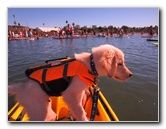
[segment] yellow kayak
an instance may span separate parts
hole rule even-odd
[[[94,121],[106,121],[104,122],[113,121],[119,121],[119,120],[115,113],[105,98],[101,92],[100,90],[99,92],[97,106],[97,111],[95,114],[93,122]],[[70,116],[69,110],[67,106],[63,100],[63,97],[61,96],[59,97],[53,97],[49,98],[52,100],[52,108],[55,113],[56,113],[57,117],[56,121],[73,121]],[[25,111],[23,106],[19,105],[18,101],[8,112],[8,121],[25,121],[23,122],[29,121],[29,119],[28,115]],[[87,98],[89,99],[87,100],[84,108],[87,114],[87,117],[90,119],[92,111],[93,98],[94,92],[93,88],[91,87],[89,90],[91,94],[91,97]]]

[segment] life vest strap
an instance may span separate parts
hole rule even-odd
[[[42,80],[43,84],[43,88],[47,90],[45,91],[49,91],[50,93],[51,90],[47,84],[46,81],[46,75],[47,69],[43,69]]]
[[[28,78],[31,74],[32,73],[40,69],[44,69],[52,67],[51,66],[51,64],[43,64],[39,66],[30,67],[29,69],[26,69],[25,74]]]
[[[91,112],[90,121],[94,121],[96,115],[98,111],[97,107],[98,103],[99,94],[100,88],[94,85],[93,84],[94,88],[93,86],[94,91],[92,92],[94,92],[92,98],[92,107]]]
[[[63,76],[64,79],[69,83],[68,77],[67,76],[68,64],[68,63],[64,65]]]

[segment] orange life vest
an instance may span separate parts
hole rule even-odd
[[[49,64],[43,67],[43,66],[31,68],[26,70],[25,72],[28,77],[29,78],[39,82],[42,88],[48,95],[53,96],[60,96],[64,90],[66,90],[70,83],[73,76],[77,76],[89,86],[92,86],[95,81],[95,76],[91,73],[87,67],[87,66],[80,62],[75,60],[73,60],[60,65],[51,66]]]

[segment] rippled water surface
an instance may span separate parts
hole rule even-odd
[[[159,115],[159,103],[158,99],[159,95],[158,74],[158,47],[153,45],[151,41],[147,41],[139,35],[135,34],[135,35],[122,38],[124,39],[116,38],[96,38],[64,39],[62,40],[50,38],[42,38],[38,40],[31,41],[25,40],[17,40],[9,41],[8,46],[8,83],[24,82],[28,81],[24,74],[25,69],[35,65],[43,64],[45,60],[52,59],[62,57],[67,55],[74,58],[73,54],[83,52],[91,52],[91,48],[103,44],[110,44],[115,46],[119,48],[123,51],[125,55],[125,59],[127,67],[133,72],[132,78],[127,81],[123,83],[115,81],[106,77],[100,77],[99,87],[105,96],[117,115],[121,121],[158,121]],[[9,110],[14,103],[13,97],[9,96],[9,102],[8,106]]]

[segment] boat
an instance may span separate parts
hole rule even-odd
[[[106,37],[104,34],[100,33],[95,37]]]
[[[102,121],[106,122],[111,121],[119,121],[118,117],[117,116],[112,108],[109,104],[104,96],[101,91],[99,91],[99,95],[97,105],[97,111],[94,117],[94,120],[92,121]],[[55,113],[56,113],[57,117],[58,118],[54,121],[57,122],[64,121],[68,122],[71,121],[75,121],[71,118],[68,107],[67,106],[64,101],[62,96],[59,97],[50,97],[50,98],[52,101],[52,108]],[[24,122],[29,121],[29,119],[28,115],[25,111],[23,106],[19,105],[19,102],[17,102],[8,112],[8,121],[12,122],[16,121],[20,121]],[[85,104],[84,108],[87,114],[87,116],[90,120],[91,119],[93,100],[93,96],[92,94],[94,94],[93,89],[94,91],[94,87],[90,87],[92,88],[89,88],[90,93],[91,93],[91,97],[89,97]]]
[[[152,42],[153,45],[158,46],[158,42]]]
[[[141,38],[151,38],[154,37],[152,38],[157,37],[159,36],[155,35],[157,36],[152,36],[146,35],[148,36],[141,36]]]
[[[104,35],[100,35],[96,36],[100,38],[101,37],[107,37]]]
[[[148,41],[158,41],[158,39],[150,38],[145,39]]]
[[[72,39],[81,38],[79,36],[76,36],[72,37],[51,37],[54,39]]]
[[[28,40],[30,40],[34,41],[36,39],[34,38],[28,38]]]
[[[125,36],[122,34],[118,34],[118,35],[113,38],[123,38]]]

